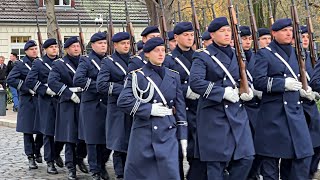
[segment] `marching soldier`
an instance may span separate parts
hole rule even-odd
[[[38,167],[35,161],[42,164],[42,157],[40,151],[43,144],[43,135],[39,132],[38,125],[40,120],[39,117],[37,96],[35,96],[35,92],[26,86],[25,78],[31,69],[32,63],[37,57],[38,53],[38,50],[36,42],[32,40],[30,40],[25,44],[24,49],[26,56],[22,60],[18,61],[10,72],[7,78],[7,82],[9,86],[16,88],[19,92],[19,100],[20,98],[19,109],[17,119],[17,125],[16,132],[23,132],[24,142],[24,149],[25,153],[28,157],[29,165],[29,169],[37,169]],[[32,137],[35,133],[37,138]]]
[[[56,116],[55,131],[55,141],[65,143],[65,164],[69,171],[68,175],[68,179],[76,179],[76,164],[78,164],[79,168],[82,172],[87,173],[87,169],[83,161],[86,155],[86,147],[85,143],[78,138],[78,130],[80,126],[79,115],[79,108],[81,88],[77,87],[73,84],[73,78],[77,68],[79,62],[81,50],[79,41],[77,37],[71,37],[65,41],[64,48],[67,54],[61,59],[55,60],[52,64],[52,69],[49,74],[48,81],[48,85],[51,90],[58,96],[58,100]]]
[[[80,62],[75,74],[73,82],[75,86],[83,88],[83,91],[81,96],[80,113],[80,118],[82,118],[83,123],[81,131],[83,131],[85,141],[87,145],[88,153],[88,161],[93,180],[94,179],[110,179],[107,171],[105,168],[105,163],[108,161],[111,150],[107,149],[105,145],[106,143],[106,127],[105,129],[106,120],[107,106],[108,96],[97,92],[97,77],[99,72],[101,68],[101,62],[105,55],[107,50],[107,46],[106,33],[98,32],[93,35],[90,40],[92,48],[91,53],[87,56],[81,57]]]
[[[209,32],[207,31],[205,31],[202,35],[202,43],[204,48],[208,47],[211,43],[212,45],[212,40]]]
[[[301,89],[302,85],[298,80],[299,76],[299,67],[296,54],[291,44],[293,36],[291,19],[278,19],[272,26],[272,33],[274,40],[270,43],[268,47],[259,50],[255,57],[254,87],[258,90],[263,91],[255,134],[254,140],[256,153],[261,156],[262,161],[261,174],[264,180],[279,179],[279,158],[285,159],[291,163],[288,178],[292,180],[297,179],[308,179],[311,157],[313,154],[312,144],[305,116],[303,112],[303,107],[300,101],[300,96],[304,97],[309,99],[312,94],[308,91]]]
[[[56,114],[56,110],[57,102],[56,93],[51,90],[48,86],[47,82],[49,73],[51,69],[53,61],[58,58],[57,56],[58,52],[58,48],[56,39],[50,38],[45,41],[42,47],[45,50],[46,54],[43,58],[39,58],[34,61],[30,71],[27,76],[25,81],[28,88],[31,89],[38,94],[38,105],[40,120],[40,132],[44,135],[43,139],[44,143],[44,158],[47,163],[47,173],[52,174],[58,174],[58,172],[54,165],[54,161],[56,160],[58,166],[63,168],[63,162],[60,156],[60,153],[63,148],[63,144],[59,142],[54,143],[54,135]]]
[[[144,57],[144,52],[142,52],[138,55],[135,55],[130,58],[132,58],[129,62],[128,69],[130,73],[132,71],[138,69],[144,66],[147,62]],[[149,26],[145,28],[141,34],[142,38],[142,42],[145,44],[149,39],[156,37],[160,37],[160,32],[158,28],[158,26]]]
[[[169,31],[168,34],[169,42],[170,52],[171,52],[175,49],[177,44],[175,39],[174,36],[174,32],[173,31]]]
[[[205,164],[207,171],[207,179],[224,180],[224,170],[227,168],[229,172],[228,179],[235,180],[246,180],[253,160],[254,150],[251,132],[246,111],[240,101],[248,101],[252,99],[253,95],[251,88],[248,93],[242,93],[239,99],[237,83],[240,79],[239,68],[234,50],[230,47],[231,35],[231,29],[226,17],[220,17],[214,19],[209,25],[208,30],[214,42],[205,49],[201,49],[195,52],[193,58],[193,63],[190,72],[189,80],[192,91],[200,95],[196,119],[197,123],[195,150],[195,157],[200,159]]]
[[[130,37],[129,33],[125,32],[119,32],[112,37],[113,45],[114,43],[115,52],[110,56],[103,59],[100,71],[97,78],[97,89],[99,93],[103,94],[108,95],[107,115],[106,120],[106,142],[107,148],[114,151],[113,156],[113,160],[115,172],[118,178],[123,178],[128,146],[129,139],[132,122],[132,120],[129,114],[125,114],[116,104],[118,98],[123,88],[125,78],[128,72],[128,64],[130,56],[129,52],[130,50]]]
[[[272,38],[271,37],[270,30],[266,28],[259,28],[258,31],[258,37],[259,35],[258,40],[259,46],[260,48],[264,48],[268,46],[271,42]]]
[[[143,49],[148,62],[143,68],[132,72],[128,77],[127,82],[124,89],[119,96],[117,104],[121,108],[134,117],[133,125],[130,137],[127,160],[125,168],[125,175],[124,179],[128,180],[143,179],[163,180],[171,179],[180,180],[178,158],[178,140],[181,140],[184,145],[182,149],[184,156],[186,156],[187,134],[187,126],[185,106],[183,94],[181,89],[180,78],[178,74],[172,70],[164,67],[163,63],[165,56],[165,51],[164,42],[160,37],[155,37],[146,42]]]
[[[165,66],[178,72],[179,72],[181,85],[181,89],[185,98],[187,116],[188,126],[188,144],[187,153],[188,161],[190,166],[190,170],[188,173],[188,179],[199,179],[199,172],[197,171],[205,170],[205,168],[201,167],[201,164],[197,162],[193,163],[194,151],[194,147],[196,136],[196,122],[197,100],[199,97],[199,95],[195,93],[190,89],[189,82],[190,69],[192,64],[192,56],[194,52],[191,48],[194,42],[194,30],[193,26],[191,22],[180,22],[175,26],[173,30],[177,44],[176,48],[172,52],[166,56],[164,63]],[[180,152],[180,175],[181,179],[184,179],[183,166],[183,157]]]

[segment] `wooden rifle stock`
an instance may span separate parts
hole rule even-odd
[[[134,32],[132,22],[131,23],[128,9],[127,0],[125,0],[125,5],[126,19],[127,27],[126,25],[126,30],[130,35],[130,46],[131,52],[134,56],[138,51],[138,49],[136,44]]]
[[[194,7],[194,2],[195,1],[191,0],[192,15],[192,19],[193,25],[195,29],[195,36],[194,34],[196,47],[198,49],[202,48],[202,36],[200,31],[200,27],[196,12],[195,5]]]
[[[86,52],[84,37],[82,29],[81,22],[79,14],[78,15],[78,20],[79,34],[79,38],[81,50],[81,54],[84,55],[88,54]]]
[[[164,13],[163,1],[161,0],[159,0],[160,10],[161,12],[160,17],[161,15],[160,19],[160,23],[161,35],[164,40],[166,49],[166,52],[169,52],[170,50],[169,40],[167,27],[166,25],[166,21]]]
[[[309,6],[309,1],[307,0],[305,0],[305,6],[307,13],[306,22],[308,30],[309,40],[309,48],[311,60],[312,66],[315,67],[316,62],[318,58],[317,55],[317,47],[315,43],[314,35],[314,31],[312,22],[311,17]]]
[[[250,0],[248,0],[248,7],[250,14],[250,22],[252,34],[253,41],[253,45],[255,53],[257,53],[259,49],[258,36],[258,32],[256,22],[255,16],[252,8],[253,7],[252,5],[252,1]]]
[[[38,20],[38,16],[36,14],[37,29],[38,44],[39,48],[40,55],[42,58],[44,54],[43,51],[43,47],[42,49],[43,42],[41,33]]]

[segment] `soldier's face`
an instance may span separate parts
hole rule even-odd
[[[122,41],[115,43],[114,42],[114,47],[117,51],[117,52],[121,54],[125,54],[129,53],[130,47],[130,40],[122,40]]]
[[[302,33],[302,37],[303,47],[305,49],[307,49],[309,45],[309,37],[308,33],[304,33],[303,35]]]
[[[32,46],[34,47],[31,47],[27,50],[25,52],[28,57],[32,58],[36,58],[38,55],[38,47],[36,46]]]
[[[157,47],[153,49],[153,50],[148,53],[145,53],[145,55],[149,60],[152,64],[159,66],[163,63],[165,56],[165,47],[163,46],[157,46]]]
[[[101,55],[105,54],[107,50],[107,40],[100,40],[98,41],[97,41],[91,44],[93,50],[97,53]]]
[[[212,40],[204,40],[203,42],[203,46],[206,47],[208,47],[211,43],[212,45]]]
[[[278,31],[272,31],[272,33],[276,41],[281,44],[290,44],[292,43],[293,35],[293,28],[291,27],[288,27],[284,28]]]
[[[66,52],[71,56],[75,57],[80,55],[81,53],[81,47],[79,42],[75,43],[74,43],[67,48],[66,47]]]
[[[188,48],[192,47],[192,46],[194,42],[194,33],[193,31],[191,32],[183,32],[182,34],[178,35],[174,34],[176,35],[174,35],[178,45],[183,47]]]
[[[264,35],[260,37],[259,40],[259,44],[260,48],[264,48],[268,46],[270,44],[271,40],[271,35]]]
[[[244,50],[249,50],[251,48],[252,42],[252,36],[244,36],[240,38],[242,39],[242,45]]]
[[[170,51],[173,51],[175,48],[177,43],[175,39],[174,39],[170,41],[169,40]]]
[[[4,58],[0,58],[0,64],[4,64]]]
[[[224,26],[222,27],[218,30],[215,32],[211,33],[211,36],[215,43],[220,46],[225,46],[230,45],[231,37],[231,30],[230,26]]]
[[[156,37],[160,37],[160,33],[151,33],[146,36],[144,36],[143,35],[142,40],[145,44],[149,39]]]
[[[58,45],[53,45],[49,46],[49,47],[45,49],[46,53],[49,57],[55,57],[58,53]]]

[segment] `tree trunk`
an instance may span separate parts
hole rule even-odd
[[[264,5],[262,1],[260,0],[254,0],[252,1],[254,13],[256,20],[257,26],[258,28],[262,27],[266,27],[264,19],[266,18],[264,18],[263,7]]]
[[[158,0],[146,0],[146,5],[148,12],[148,13],[150,16],[150,25],[159,25],[160,19],[162,15],[162,13],[160,7],[160,1]],[[173,4],[173,0],[162,0],[164,8],[164,15],[166,22],[167,28],[168,30],[172,29],[173,15],[174,11]]]
[[[55,4],[54,0],[45,0],[46,9],[47,23],[47,34],[48,38],[57,38],[57,26],[55,12],[55,8],[54,4]]]

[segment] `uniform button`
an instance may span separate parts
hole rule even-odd
[[[154,126],[154,130],[157,130],[159,128],[156,126]]]
[[[242,104],[240,104],[239,107],[242,107]]]
[[[298,77],[300,77],[300,74],[298,74]]]
[[[254,104],[258,105],[258,103],[256,103]]]
[[[301,103],[302,102],[298,101],[297,104],[300,105]]]
[[[170,100],[170,103],[173,103],[173,100]]]
[[[228,105],[225,105],[225,108],[228,108]]]
[[[284,77],[287,77],[286,73],[285,75],[284,73]]]
[[[187,112],[189,109],[187,106],[186,108]]]
[[[157,103],[157,100],[153,100],[153,103]]]
[[[184,84],[187,84],[188,82],[189,81],[184,81]]]
[[[172,126],[169,126],[169,129],[172,129]]]
[[[304,101],[301,101],[301,105],[303,102]]]
[[[225,76],[223,80],[226,81],[226,77]]]
[[[284,100],[284,104],[287,105],[287,102],[285,101]]]
[[[102,100],[103,99],[100,99],[100,103]]]

